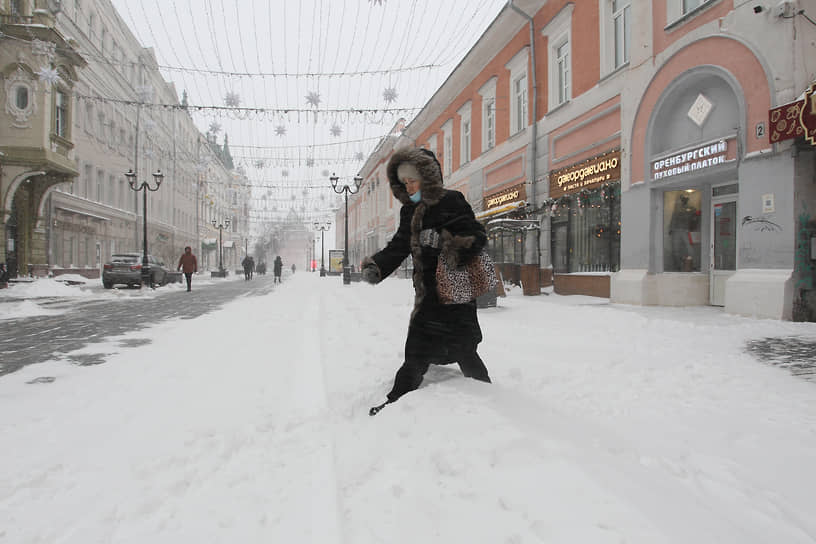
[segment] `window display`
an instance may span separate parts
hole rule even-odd
[[[559,273],[584,272],[614,272],[619,269],[620,243],[620,183],[615,182],[597,188],[563,196],[551,204],[552,262],[554,272]]]
[[[682,191],[669,191],[664,193],[664,272],[701,272],[701,193],[696,190],[684,190]]]

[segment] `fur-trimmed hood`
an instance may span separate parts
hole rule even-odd
[[[400,181],[397,174],[397,170],[400,164],[407,162],[415,166],[421,177],[421,201],[430,206],[437,204],[444,194],[441,166],[435,156],[431,151],[421,148],[409,148],[394,152],[387,165],[387,174],[392,193],[403,205],[411,203],[405,184]]]

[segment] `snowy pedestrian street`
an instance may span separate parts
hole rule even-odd
[[[816,339],[816,324],[735,317],[713,307],[665,308],[615,305],[600,297],[525,296],[515,287],[493,308],[478,310],[485,340],[479,348],[494,384],[463,378],[457,366],[432,367],[421,387],[370,418],[368,408],[384,401],[401,358],[414,294],[410,280],[390,279],[377,286],[298,272],[270,291],[256,291],[196,318],[176,318],[87,345],[65,357],[27,366],[0,377],[0,542],[5,543],[430,543],[676,543],[803,544],[816,542],[813,496],[816,482],[816,383],[758,359],[748,348],[749,342],[772,338]],[[92,367],[71,363],[72,355],[102,358]]]

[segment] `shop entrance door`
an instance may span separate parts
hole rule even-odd
[[[710,248],[711,261],[709,266],[710,274],[710,304],[716,306],[725,306],[725,289],[727,280],[736,272],[737,223],[737,203],[736,196],[732,195],[712,197],[711,223],[712,229]]]

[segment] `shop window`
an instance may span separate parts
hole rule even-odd
[[[551,204],[552,265],[555,273],[604,272],[618,272],[620,265],[620,187],[618,182],[590,190],[584,190],[579,193],[562,197]]]
[[[668,191],[664,193],[664,272],[701,272],[701,192],[694,190],[683,191]]]

